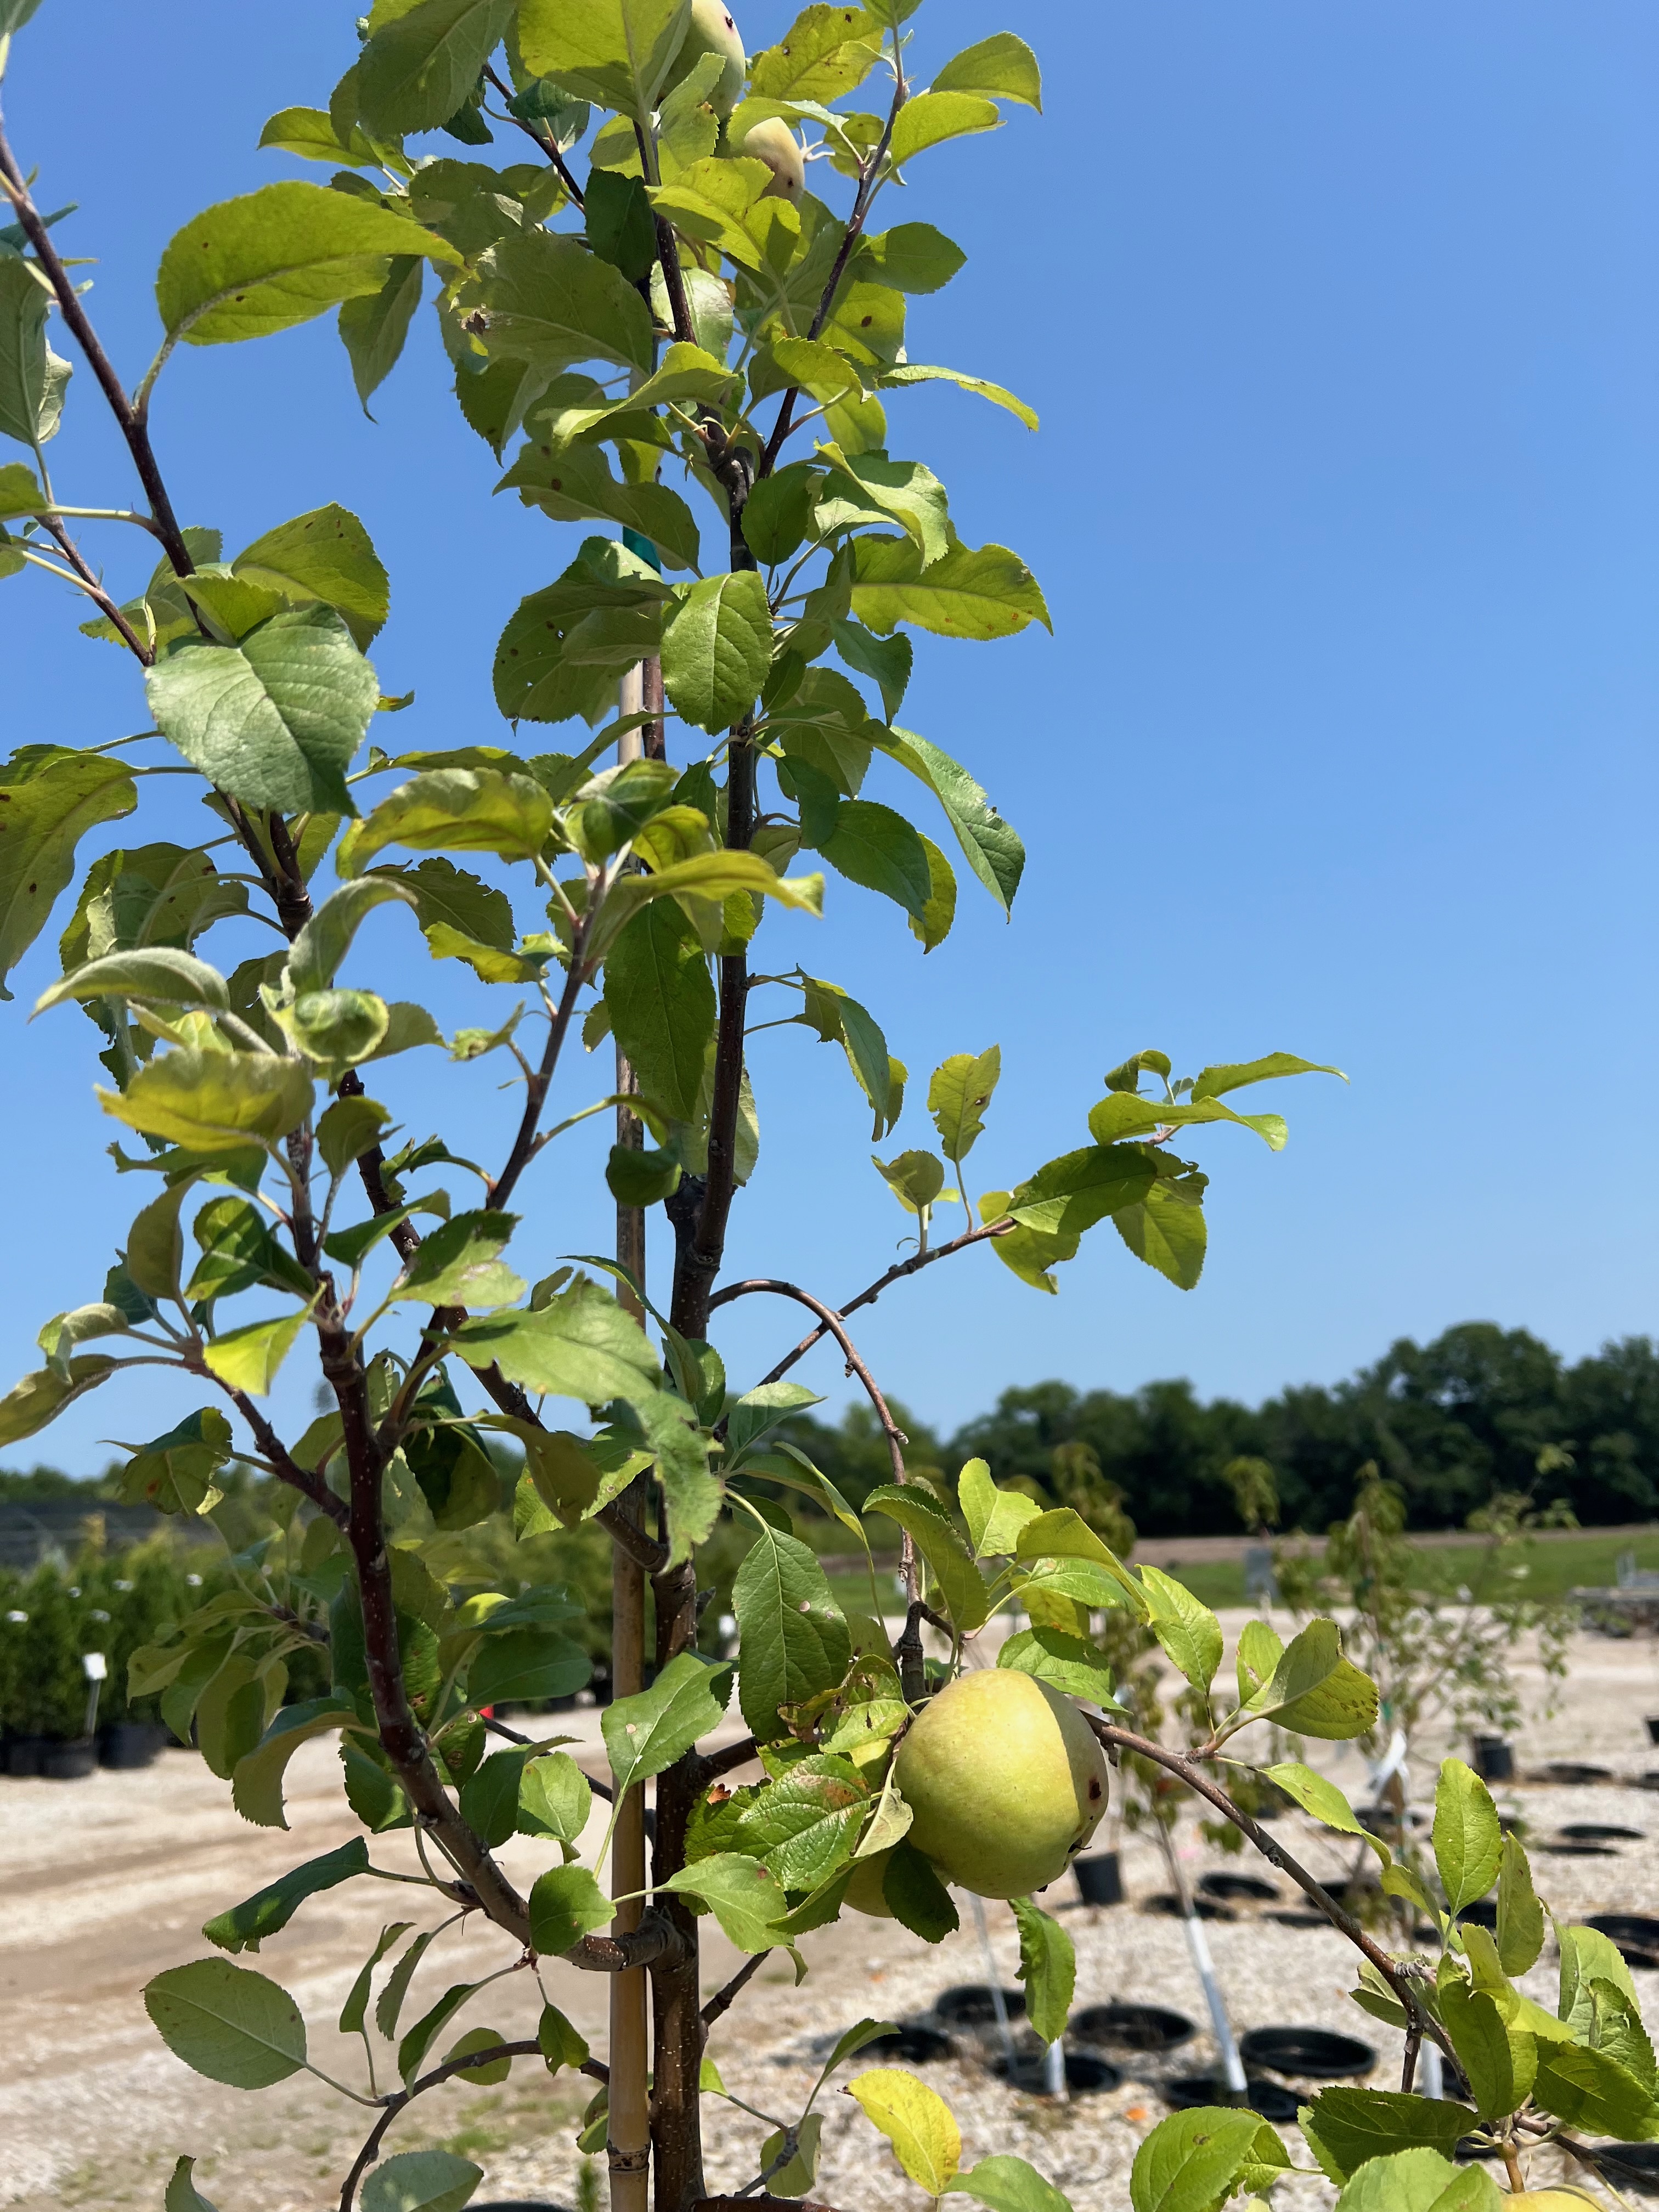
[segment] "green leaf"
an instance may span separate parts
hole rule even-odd
[[[485,1637],[467,1672],[467,1698],[474,1706],[532,1703],[572,1695],[588,1682],[592,1665],[583,1646],[556,1632],[526,1627]]]
[[[1303,2132],[1322,2169],[1332,2180],[1344,2183],[1368,2160],[1419,2147],[1435,2149],[1449,2158],[1457,2142],[1473,2126],[1475,2117],[1469,2106],[1449,2100],[1435,2100],[1404,2094],[1337,2086],[1322,2090],[1299,2115]]]
[[[945,1181],[944,1167],[935,1155],[917,1150],[905,1152],[885,1164],[872,1154],[872,1164],[907,1212],[915,1216],[932,1206],[939,1197]]]
[[[194,2158],[181,2155],[178,2160],[164,2194],[163,2212],[216,2212],[216,2208],[195,2188],[193,2181]]]
[[[740,1632],[738,1692],[743,1717],[760,1742],[787,1732],[780,1709],[807,1700],[842,1680],[852,1655],[847,1623],[810,1547],[767,1524],[737,1570],[732,1586],[733,1608]]]
[[[697,933],[682,910],[670,901],[658,900],[636,914],[617,939],[605,963],[605,999],[617,1042],[634,1066],[643,1091],[676,1120],[689,1119],[696,1109],[717,1012],[714,989]]]
[[[175,1048],[159,1055],[138,1071],[124,1093],[96,1092],[105,1112],[131,1127],[197,1152],[215,1155],[244,1151],[252,1143],[270,1146],[302,1123],[313,1103],[313,1079],[298,1062],[274,1055]]]
[[[787,1909],[783,1888],[771,1873],[756,1859],[734,1852],[715,1853],[678,1871],[659,1887],[698,1898],[710,1907],[728,1940],[743,1951],[755,1953],[774,1948],[781,1940],[776,1924]]]
[[[617,1787],[620,1793],[665,1770],[720,1723],[730,1695],[730,1668],[712,1667],[692,1652],[680,1652],[662,1668],[649,1688],[634,1696],[613,1701],[602,1713],[601,1728]]]
[[[937,2197],[946,2190],[958,2170],[961,2151],[960,2132],[948,2106],[936,2093],[909,2073],[897,2068],[878,2068],[865,2072],[846,2086],[873,2125],[887,2138],[905,2174],[929,2196]]]
[[[829,833],[814,839],[814,848],[848,879],[892,899],[919,921],[925,915],[932,891],[932,876],[923,843],[912,825],[893,810],[874,802],[859,799],[838,803]]]
[[[983,2159],[966,2172],[959,2172],[946,2186],[945,2193],[964,2194],[991,2209],[991,2212],[1072,2212],[1071,2203],[1025,2160],[1014,2154],[998,2154]]]
[[[368,1849],[362,1837],[354,1837],[340,1848],[307,1862],[270,1883],[239,1905],[208,1921],[201,1930],[207,1940],[230,1954],[258,1949],[261,1942],[286,1926],[301,1902],[363,1872],[368,1865]]]
[[[459,1800],[461,1816],[489,1849],[500,1849],[518,1829],[520,1787],[529,1749],[515,1747],[497,1751],[487,1756],[462,1787]]]
[[[388,845],[398,844],[420,851],[492,852],[505,859],[534,859],[546,842],[551,827],[552,801],[545,788],[532,778],[490,769],[438,769],[417,775],[396,789],[366,817],[349,825],[336,855],[336,867],[343,878],[361,873],[368,858]]]
[[[356,812],[343,775],[367,732],[380,696],[379,682],[341,616],[325,605],[275,614],[233,645],[181,641],[145,674],[146,691],[156,726],[218,789],[252,805],[289,811]]]
[[[663,682],[676,712],[696,726],[714,733],[725,730],[749,711],[766,679],[772,654],[772,625],[764,583],[752,569],[714,576],[692,585],[665,628],[662,641]]]
[[[1195,1080],[1189,1096],[1194,1104],[1259,1081],[1304,1073],[1329,1073],[1346,1082],[1347,1079],[1340,1069],[1328,1065],[1310,1062],[1287,1053],[1276,1053],[1251,1062],[1214,1066],[1205,1069]]]
[[[1200,1695],[1207,1693],[1222,1656],[1224,1638],[1216,1616],[1178,1582],[1156,1567],[1143,1565],[1139,1575],[1149,1602],[1149,1623],[1167,1656]]]
[[[355,389],[367,415],[368,400],[390,374],[403,352],[412,321],[422,298],[425,266],[419,257],[394,257],[388,262],[386,277],[377,293],[345,301],[339,312],[338,330],[350,363]]]
[[[270,589],[299,604],[315,601],[335,609],[344,620],[359,650],[366,651],[389,617],[390,580],[359,518],[333,502],[276,526],[252,543],[231,564],[234,576]],[[418,259],[408,264],[419,270]]]
[[[80,967],[40,996],[33,1010],[37,1014],[65,1000],[113,997],[143,1003],[225,1011],[230,1004],[224,979],[209,964],[182,951],[161,946],[108,953]]]
[[[1133,1146],[1086,1147],[1050,1161],[1012,1194],[1007,1210],[1017,1223],[1048,1236],[1078,1237],[1106,1216],[1142,1200],[1155,1180],[1156,1166],[1143,1148]]]
[[[222,1495],[212,1478],[232,1455],[232,1432],[227,1418],[215,1407],[205,1407],[188,1416],[168,1432],[144,1445],[121,1471],[120,1489],[124,1503],[146,1503],[163,1512],[206,1512]]]
[[[920,550],[908,538],[865,535],[854,541],[853,610],[871,629],[884,636],[903,621],[942,635],[983,641],[1015,635],[1034,620],[1050,627],[1046,603],[1034,576],[1016,554],[993,544],[976,550],[958,544],[933,565],[925,568]]]
[[[376,2166],[363,2185],[361,2197],[362,2212],[462,2212],[483,2177],[482,2170],[469,2160],[441,2148],[399,2154]]]
[[[994,102],[974,93],[952,91],[929,91],[913,95],[900,110],[890,135],[890,157],[896,168],[916,155],[951,139],[1000,127],[1001,117]]]
[[[589,1869],[573,1864],[554,1868],[541,1875],[532,1888],[529,1903],[532,1947],[544,1956],[556,1956],[569,1951],[584,1936],[607,1926],[616,1911]]]
[[[1018,1929],[1020,1954],[1019,1977],[1026,1993],[1028,2021],[1044,2045],[1054,2042],[1064,2032],[1075,1988],[1076,1960],[1072,1941],[1059,1922],[1040,1910],[1030,1899],[1013,1899],[1010,1905]]]
[[[690,16],[689,0],[520,0],[517,39],[525,67],[535,75],[553,77],[569,92],[648,125],[684,37]]]
[[[1534,1890],[1528,1857],[1517,1838],[1507,1833],[1502,1842],[1497,1903],[1497,1942],[1501,1963],[1505,1974],[1516,1977],[1528,1972],[1541,1954],[1545,1931],[1542,1909]]]
[[[508,1380],[522,1382],[538,1395],[566,1395],[597,1406],[617,1398],[632,1401],[656,1394],[658,1359],[639,1324],[611,1297],[590,1283],[574,1285],[537,1311],[517,1310],[468,1322],[457,1336],[457,1349],[468,1363],[483,1370],[498,1362]]]
[[[1040,1513],[1018,1528],[1016,1554],[1021,1561],[1054,1559],[1086,1562],[1103,1571],[1104,1589],[1119,1593],[1116,1602],[1127,1601],[1142,1620],[1149,1620],[1152,1607],[1151,1595],[1143,1582],[1132,1574],[1073,1509],[1064,1508]],[[1103,1595],[1092,1601],[1095,1605],[1112,1601]]]
[[[744,891],[776,899],[782,905],[817,915],[822,912],[823,878],[817,874],[781,878],[757,854],[744,850],[720,850],[694,856],[643,875],[627,875],[613,884],[591,930],[588,943],[590,957],[598,957],[608,949],[639,908],[664,896],[723,900],[735,892]]]
[[[535,228],[514,231],[491,247],[480,262],[480,278],[489,320],[489,343],[492,357],[520,360],[549,381],[579,362],[601,359],[649,375],[653,364],[651,316],[640,295],[616,268],[598,258],[574,238]]]
[[[137,795],[130,769],[111,757],[77,753],[54,746],[22,748],[0,771],[0,812],[5,825],[0,838],[0,998],[10,999],[4,980],[40,932],[58,895],[71,881],[76,843],[88,830],[133,812]]]
[[[255,1396],[268,1395],[282,1364],[309,1317],[308,1306],[274,1321],[251,1324],[216,1335],[202,1351],[206,1368],[231,1387]]]
[[[1464,1762],[1450,1757],[1443,1761],[1437,1786],[1432,1838],[1437,1867],[1449,1910],[1455,1913],[1487,1894],[1498,1875],[1502,1855],[1502,1837],[1495,1806],[1486,1785]]]
[[[538,2039],[549,2074],[556,2074],[562,2066],[580,2067],[590,2057],[589,2045],[573,2025],[555,2006],[544,2004],[538,2021]]]
[[[878,454],[848,455],[833,441],[817,448],[831,471],[820,487],[816,512],[817,534],[826,538],[838,531],[890,518],[897,520],[921,550],[925,566],[945,556],[950,544],[947,502],[944,487],[933,471],[919,463],[895,462]]]
[[[991,1600],[986,1582],[958,1534],[937,1507],[922,1503],[925,1492],[909,1486],[879,1486],[864,1499],[864,1512],[880,1512],[909,1532],[937,1583],[938,1595],[958,1633],[969,1634],[988,1619]]]
[[[1314,1818],[1339,1832],[1358,1836],[1364,1833],[1344,1792],[1335,1784],[1299,1762],[1291,1761],[1265,1766],[1258,1771]]]
[[[928,223],[904,223],[861,241],[852,267],[860,275],[871,276],[883,284],[908,294],[925,295],[942,289],[965,264],[967,257],[955,243]]]
[[[1041,1514],[1042,1508],[1024,1492],[1000,1490],[992,1482],[987,1462],[975,1458],[965,1462],[958,1478],[958,1503],[967,1522],[976,1559],[1012,1555],[1016,1549],[1020,1528]]]
[[[514,0],[416,0],[416,4],[370,18],[371,33],[355,69],[359,117],[369,131],[380,137],[395,137],[438,128],[463,106],[488,58],[501,41],[514,15]]]
[[[1201,1205],[1207,1178],[1196,1171],[1169,1173],[1180,1164],[1165,1158],[1158,1161],[1158,1176],[1139,1202],[1115,1210],[1112,1222],[1121,1239],[1135,1256],[1185,1291],[1194,1288],[1201,1274],[1206,1250],[1206,1224]]]
[[[1201,2107],[1170,2116],[1153,2128],[1135,2154],[1129,2190],[1133,2212],[1210,2212],[1233,2192],[1233,2186],[1249,2158],[1261,2124],[1254,2114],[1232,2109]]]
[[[406,2086],[414,2077],[433,2043],[474,1991],[477,1984],[465,1982],[452,1984],[421,2019],[402,2037],[398,2051],[398,2073]]]
[[[0,433],[33,448],[50,439],[56,430],[69,369],[50,352],[45,336],[46,318],[54,296],[33,263],[19,255],[0,252]]]
[[[508,1305],[526,1293],[526,1283],[498,1259],[520,1218],[495,1210],[477,1210],[460,1213],[427,1235],[392,1293],[396,1299],[413,1298],[434,1307],[465,1306],[478,1311]]]
[[[1369,2160],[1343,2189],[1337,2199],[1337,2212],[1433,2212],[1447,2192],[1480,2168],[1459,2168],[1434,2149],[1419,2148]],[[1443,2212],[1457,2212],[1455,2199],[1445,2205]],[[1468,2212],[1487,2212],[1484,2202],[1479,2208],[1470,2207]],[[1492,2206],[1502,2203],[1492,2188]]]
[[[40,512],[48,505],[47,498],[35,474],[23,464],[13,462],[0,464],[0,522],[16,520]]]
[[[380,291],[392,257],[416,254],[447,270],[459,266],[460,256],[445,240],[371,200],[298,180],[272,184],[205,210],[177,233],[164,252],[156,281],[157,304],[169,341],[203,345],[255,338],[301,324],[345,300]]]
[[[848,1760],[829,1757],[814,1757],[799,1762],[763,1790],[737,1820],[737,1838],[744,1850],[761,1859],[786,1891],[804,1892],[817,1890],[851,1858],[858,1833],[870,1808],[870,1792]]]
[[[288,979],[295,995],[328,989],[333,983],[362,923],[376,907],[391,902],[416,905],[416,892],[393,873],[383,872],[341,885],[315,910],[294,940],[287,962]]]
[[[1659,2135],[1659,2110],[1646,2086],[1605,2051],[1552,2041],[1539,2043],[1533,2094],[1535,2104],[1575,2129],[1628,2140],[1651,2140]]]
[[[572,1846],[579,1841],[591,1814],[592,1793],[587,1779],[568,1753],[558,1751],[532,1759],[524,1766],[517,1799],[517,1826],[524,1834],[550,1836]]]
[[[1279,1727],[1292,1733],[1340,1741],[1364,1734],[1376,1722],[1378,1704],[1376,1686],[1342,1653],[1340,1631],[1334,1621],[1320,1618],[1309,1623],[1284,1650],[1267,1684],[1241,1709],[1252,1719],[1273,1718]]]
[[[981,398],[1013,416],[1033,433],[1041,427],[1036,411],[1008,390],[994,382],[944,367],[905,362],[884,372],[880,379],[880,390],[945,381]]]
[[[289,2078],[306,2063],[307,2043],[304,2021],[289,1993],[264,1976],[222,1959],[206,1959],[167,1971],[151,1979],[143,1991],[146,2010],[167,2047],[195,2073],[245,2090],[268,2087]]]
[[[258,141],[259,150],[278,150],[299,158],[321,161],[331,167],[379,167],[380,157],[379,149],[354,125],[343,137],[336,130],[328,111],[300,106],[287,108],[270,117],[264,125]]]
[[[994,1044],[980,1055],[955,1054],[940,1064],[930,1079],[927,1103],[945,1157],[958,1167],[983,1131],[985,1114],[1000,1077],[1000,1048]]]
[[[637,483],[614,476],[600,447],[580,443],[556,447],[531,440],[522,449],[497,489],[517,489],[526,504],[535,506],[552,520],[573,521],[592,518],[614,520],[653,542],[672,568],[696,566],[701,541],[695,517],[678,494],[653,482]],[[566,639],[567,655],[575,641]],[[586,257],[592,268],[605,267]]]
[[[1125,1710],[1114,1698],[1114,1677],[1109,1664],[1094,1646],[1055,1627],[1038,1626],[1016,1632],[1004,1642],[998,1653],[997,1666],[1026,1673],[1073,1697],[1112,1712]]]
[[[1555,1924],[1559,1953],[1559,2017],[1583,2039],[1589,2040],[1595,2024],[1595,1982],[1607,1981],[1634,2004],[1638,2001],[1628,1966],[1610,1939],[1597,1929]]]
[[[1041,111],[1041,76],[1037,59],[1030,46],[1015,34],[1001,32],[958,53],[934,76],[932,88],[935,92],[955,91],[1009,99]]]
[[[882,35],[881,20],[866,9],[816,2],[799,15],[782,40],[755,58],[749,75],[751,100],[785,102],[811,100],[827,105],[857,88],[880,58]]]
[[[1509,2031],[1491,1994],[1469,1990],[1457,1976],[1443,1979],[1438,1992],[1440,2014],[1473,2094],[1478,2114],[1486,2121],[1516,2112],[1531,2089],[1538,2062],[1538,2047],[1529,2033]]]

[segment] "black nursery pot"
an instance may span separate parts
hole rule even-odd
[[[1090,2006],[1074,2014],[1067,2026],[1067,2037],[1091,2043],[1146,2052],[1169,2051],[1191,2039],[1197,2033],[1196,2024],[1180,2013],[1146,2004],[1115,2002]]]
[[[125,1722],[109,1723],[100,1731],[98,1741],[99,1761],[107,1768],[126,1771],[149,1766],[161,1747],[155,1729],[150,1723]]]
[[[1228,2088],[1224,2076],[1201,2074],[1175,2077],[1163,2085],[1161,2094],[1174,2109],[1182,2110],[1209,2106],[1226,2106],[1240,2102],[1270,2123],[1283,2124],[1295,2120],[1302,2100],[1291,2091],[1272,2081],[1247,2075],[1247,2091],[1242,2101]]]
[[[934,2001],[932,2010],[940,2021],[966,2027],[981,2027],[994,2023],[996,2014],[990,1984],[964,1984],[949,1987]],[[1024,2016],[1025,1996],[1018,1988],[1008,1987],[1001,1990],[1006,2011],[1010,2020]]]
[[[861,2047],[865,2052],[911,2064],[933,2063],[952,2056],[951,2039],[938,2031],[921,2025],[901,2024],[894,2033],[879,2037]]]
[[[1651,1744],[1659,1745],[1659,1716],[1650,1715],[1645,1717],[1645,1724]]]
[[[1646,1969],[1659,1969],[1659,1918],[1635,1914],[1611,1913],[1589,1916],[1587,1924],[1610,1938],[1627,1964]]]
[[[1073,1869],[1083,1903],[1091,1906],[1109,1906],[1124,1901],[1120,1854],[1112,1850],[1079,1858],[1073,1862]]]
[[[1546,1778],[1555,1784],[1570,1786],[1588,1786],[1611,1782],[1613,1778],[1610,1771],[1601,1766],[1565,1761],[1552,1762],[1545,1770]]]
[[[13,1737],[6,1743],[4,1757],[6,1774],[14,1778],[38,1778],[40,1774],[42,1756],[46,1747],[45,1738],[24,1735]]]
[[[1371,2072],[1378,2055],[1371,2046],[1353,2038],[1311,2027],[1270,2027],[1249,2031],[1239,2041],[1240,2056],[1247,2069],[1259,2065],[1297,2078],[1332,2081],[1358,2077]]]
[[[1203,1893],[1223,1903],[1278,1901],[1280,1893],[1274,1884],[1255,1876],[1230,1872],[1209,1872],[1200,1877],[1199,1887]]]
[[[1064,2073],[1068,2091],[1079,2094],[1108,2092],[1119,2087],[1122,2078],[1120,2069],[1094,2053],[1066,2050],[1064,2053]],[[1018,2089],[1041,2094],[1048,2086],[1046,2057],[1041,2052],[1017,2053],[1011,2073],[1006,2057],[997,2062],[994,2070]]]
[[[97,1764],[96,1740],[88,1738],[77,1741],[49,1742],[43,1751],[40,1770],[45,1778],[63,1781],[84,1778],[94,1772]]]
[[[1476,1772],[1486,1782],[1513,1780],[1515,1773],[1513,1749],[1503,1738],[1489,1735],[1476,1735],[1474,1740],[1474,1762]]]
[[[1613,2142],[1595,2145],[1595,2160],[1605,2168],[1607,2179],[1619,2188],[1649,2196],[1659,2195],[1659,2145],[1652,2142],[1633,2143]]]

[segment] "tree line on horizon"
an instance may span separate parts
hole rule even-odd
[[[966,1458],[985,1458],[998,1483],[1020,1482],[1068,1503],[1081,1483],[1103,1499],[1114,1492],[1136,1531],[1144,1535],[1237,1534],[1242,1525],[1228,1468],[1242,1458],[1265,1461],[1272,1471],[1282,1529],[1321,1532],[1349,1513],[1360,1472],[1370,1462],[1401,1492],[1412,1529],[1457,1528],[1498,1492],[1529,1494],[1540,1508],[1564,1502],[1587,1528],[1659,1518],[1659,1343],[1646,1336],[1625,1337],[1572,1364],[1529,1331],[1468,1322],[1449,1328],[1425,1346],[1402,1336],[1379,1361],[1334,1384],[1295,1384],[1252,1408],[1226,1396],[1202,1401],[1187,1378],[1152,1381],[1127,1394],[1050,1379],[1005,1390],[992,1408],[946,1437],[896,1403],[914,1469],[953,1478]],[[890,1474],[887,1445],[868,1407],[858,1403],[833,1423],[799,1414],[784,1431],[855,1504]],[[44,1466],[23,1474],[0,1469],[0,1504],[88,1492],[96,1498],[118,1495],[111,1474],[88,1480]]]

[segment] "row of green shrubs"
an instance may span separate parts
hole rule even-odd
[[[224,1554],[216,1547],[181,1546],[167,1534],[115,1553],[88,1545],[68,1565],[44,1564],[30,1572],[0,1567],[0,1735],[75,1740],[84,1731],[88,1688],[82,1655],[101,1651],[108,1669],[97,1706],[99,1724],[156,1718],[155,1700],[129,1701],[126,1691],[127,1663],[132,1652],[204,1601],[225,1578]]]

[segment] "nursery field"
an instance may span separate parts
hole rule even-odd
[[[1574,1589],[1611,1586],[1616,1579],[1616,1562],[1625,1553],[1633,1553],[1639,1571],[1659,1571],[1659,1528],[1641,1530],[1550,1532],[1525,1540],[1516,1559],[1526,1566],[1523,1593],[1540,1599],[1561,1596]],[[1241,1558],[1185,1557],[1185,1547],[1167,1540],[1155,1546],[1142,1546],[1137,1554],[1162,1565],[1206,1604],[1214,1608],[1242,1606],[1245,1601],[1244,1570]],[[1481,1573],[1486,1553],[1474,1542],[1437,1535],[1414,1540],[1421,1589],[1449,1593],[1475,1584]]]
[[[14,2057],[0,2100],[7,2149],[0,2201],[30,2212],[157,2205],[176,2153],[196,2154],[198,2184],[224,2212],[315,2212],[363,2129],[359,2111],[308,2075],[251,2095],[214,2086],[185,2071],[150,2032],[140,1991],[157,1970],[204,1954],[199,1919],[352,1833],[329,1750],[308,1744],[290,1769],[290,1833],[246,1827],[194,1755],[170,1751],[147,1770],[67,1784],[0,1779],[0,1882],[13,1905],[0,1929],[0,2003]],[[763,2111],[793,2112],[833,2037],[865,2014],[933,2028],[946,2051],[919,2065],[962,2116],[968,2157],[1020,2151],[1055,2178],[1081,2212],[1121,2212],[1135,2148],[1167,2109],[1163,2084],[1212,2063],[1206,2032],[1160,2058],[1103,2050],[1122,2079],[1061,2105],[1011,2091],[988,2069],[995,2043],[938,2016],[933,2002],[949,1986],[986,1979],[972,1917],[934,1950],[891,1923],[859,1918],[804,1939],[811,1978],[798,1992],[786,1962],[766,1961],[747,2003],[719,2022],[710,2045],[728,2089]],[[1659,1798],[1632,1786],[1658,1759],[1642,1723],[1659,1705],[1659,1668],[1646,1642],[1576,1638],[1562,1709],[1517,1740],[1518,1782],[1497,1790],[1500,1808],[1525,1825],[1540,1893],[1561,1915],[1659,1911]],[[521,2062],[500,2088],[447,2087],[411,2114],[399,2147],[441,2142],[485,2167],[479,2200],[514,2197],[574,2207],[580,2199],[574,2129],[589,2086]],[[1281,1922],[1300,1900],[1285,1896],[1237,1908],[1207,1930],[1236,2027],[1314,2026],[1361,2037],[1376,2050],[1376,2086],[1398,2084],[1398,2037],[1347,2002],[1352,1953],[1328,1930]],[[1204,2016],[1180,1923],[1154,1906],[1168,1881],[1155,1848],[1124,1836],[1126,1904],[1100,1911],[1074,1902],[1069,1880],[1048,1893],[1078,1945],[1078,2008],[1118,1998]],[[359,1880],[309,1902],[257,1960],[295,1992],[312,2026],[314,2060],[339,2078],[358,2081],[362,2054],[331,2030],[358,1961],[411,1892]],[[921,2200],[848,2099],[830,2096],[819,2197],[846,2212],[919,2212]],[[745,2114],[709,2098],[710,2179],[734,2188],[753,2177],[757,2128]],[[457,1935],[420,1969],[410,2003],[421,2007],[497,1948]],[[1343,1879],[1353,1868],[1334,1838],[1292,1813],[1277,1832],[1322,1878]],[[606,1996],[601,1981],[554,1966],[549,1990],[586,2033],[598,2037]],[[520,2035],[532,2029],[536,1993],[524,1975],[501,1983],[482,2008],[492,2027]],[[1595,1857],[1553,1851],[1562,1828],[1589,1821],[1639,1832]],[[1357,1802],[1367,1794],[1359,1753],[1331,1745],[1314,1755]],[[986,1913],[1000,1980],[1013,1982],[1017,1946],[1006,1909],[993,1904]],[[1534,1778],[1552,1759],[1600,1762],[1613,1779],[1571,1788]],[[1208,1850],[1189,1821],[1181,1830],[1189,1879],[1245,1864]],[[712,1992],[738,1962],[710,1922],[703,1972]],[[1311,2178],[1278,2199],[1292,2212],[1328,2207],[1334,2192]],[[505,1854],[514,1880],[530,1880],[544,1851],[521,1838]],[[581,1735],[577,1754],[599,1771],[595,1715],[560,1716]],[[1530,1994],[1553,2003],[1553,1948],[1525,1982]],[[402,1869],[410,1846],[395,1836],[375,1844],[376,1864]],[[1659,1975],[1637,1974],[1644,2002],[1659,1996]],[[1426,1761],[1411,1778],[1420,1793],[1433,1781]]]

